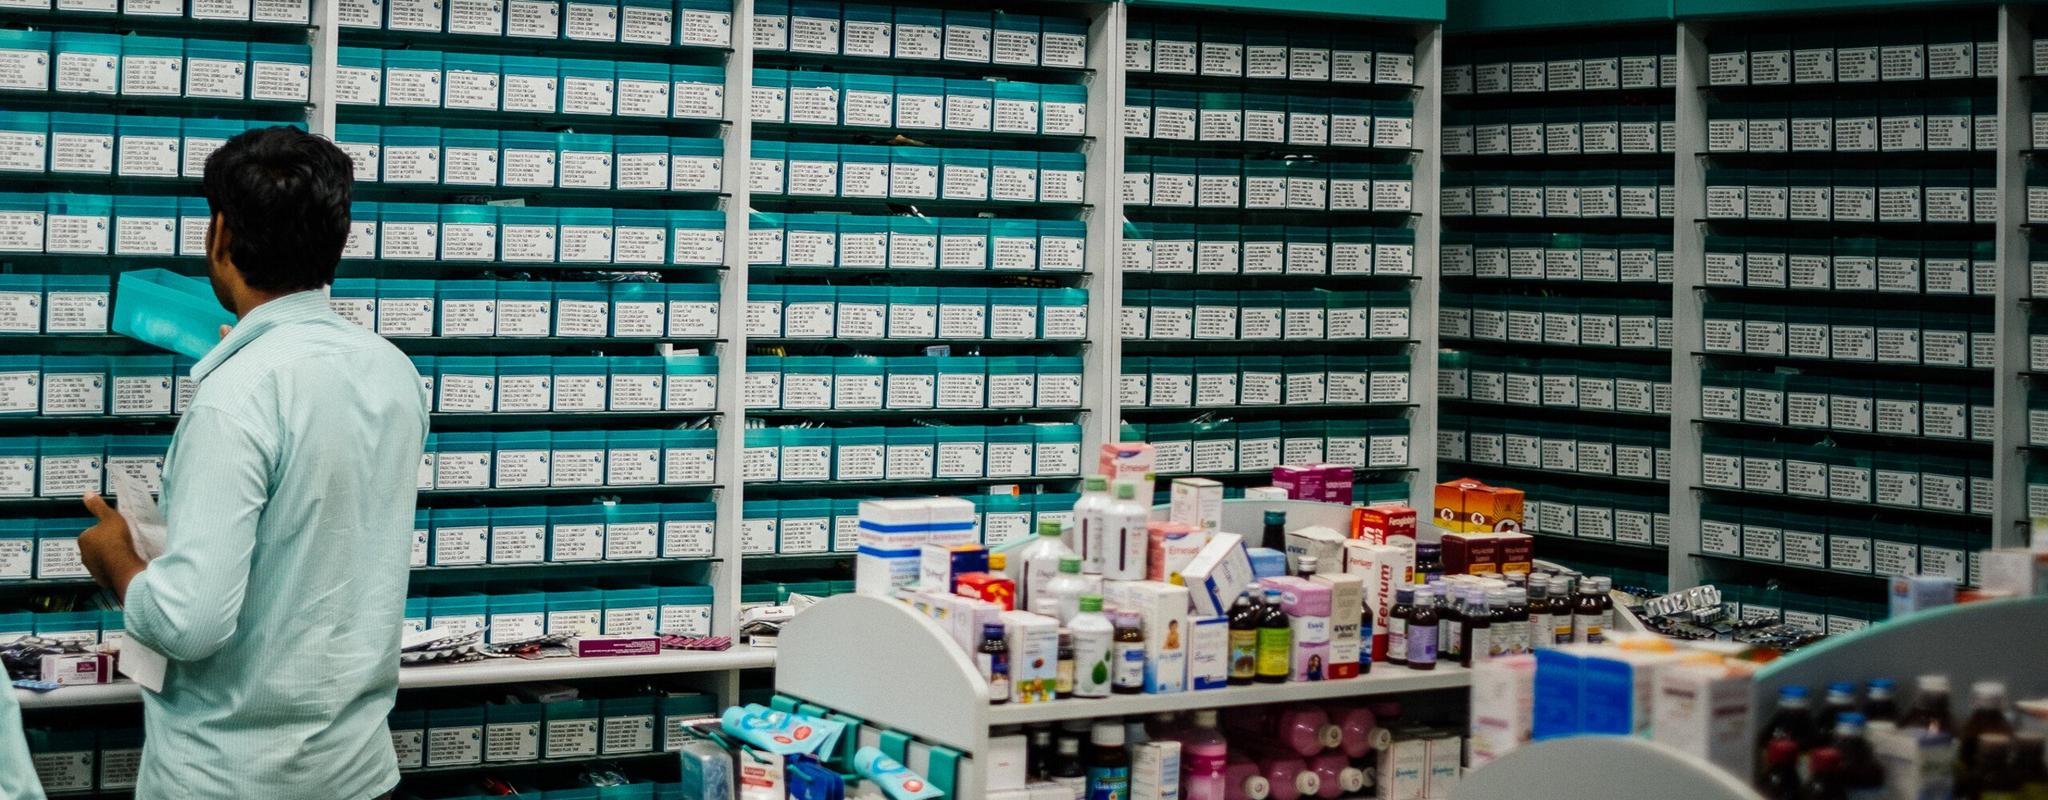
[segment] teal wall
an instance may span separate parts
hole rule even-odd
[[[1677,19],[1824,13],[1949,7],[1980,7],[1992,4],[1983,0],[1450,0],[1445,27],[1452,32],[1484,32],[1657,22]]]
[[[1424,22],[1443,22],[1446,14],[1446,0],[1127,0],[1134,6],[1169,7],[1186,7],[1254,13],[1268,13]]]

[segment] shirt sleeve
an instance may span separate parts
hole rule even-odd
[[[28,751],[14,688],[0,683],[0,800],[42,800],[43,794]]]
[[[129,635],[172,660],[197,661],[215,653],[233,636],[243,606],[259,518],[269,498],[273,446],[236,417],[215,407],[197,406],[182,420],[169,456],[164,509],[167,527],[165,552],[133,580],[126,595],[125,620]]]

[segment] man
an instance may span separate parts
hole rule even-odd
[[[0,800],[43,800],[44,796],[27,748],[14,689],[0,681]]]
[[[212,215],[207,244],[210,278],[218,300],[240,320],[191,371],[198,388],[174,436],[165,466],[161,505],[167,525],[165,553],[148,563],[139,560],[121,517],[96,495],[85,502],[99,522],[79,537],[82,557],[95,579],[123,600],[128,637],[169,659],[162,693],[144,692],[146,739],[136,797],[361,800],[388,794],[399,778],[385,720],[395,696],[418,462],[428,420],[415,369],[394,346],[332,313],[327,294],[349,229],[351,162],[334,144],[292,128],[276,127],[238,134],[208,158],[202,184]]]

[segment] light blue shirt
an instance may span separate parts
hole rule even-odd
[[[0,681],[0,800],[43,800],[44,796],[27,748],[15,690],[4,681]]]
[[[324,289],[281,297],[252,310],[191,372],[199,388],[175,433],[165,465],[161,505],[168,525],[166,549],[127,589],[125,616],[128,635],[170,659],[163,693],[145,692],[145,744],[136,797],[360,800],[392,790],[399,778],[386,720],[395,698],[419,459],[428,422],[424,397],[413,365],[392,344],[332,313]]]

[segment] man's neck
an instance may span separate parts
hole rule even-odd
[[[248,315],[264,304],[288,295],[290,293],[275,293],[250,290],[235,299],[237,320],[246,319]]]

